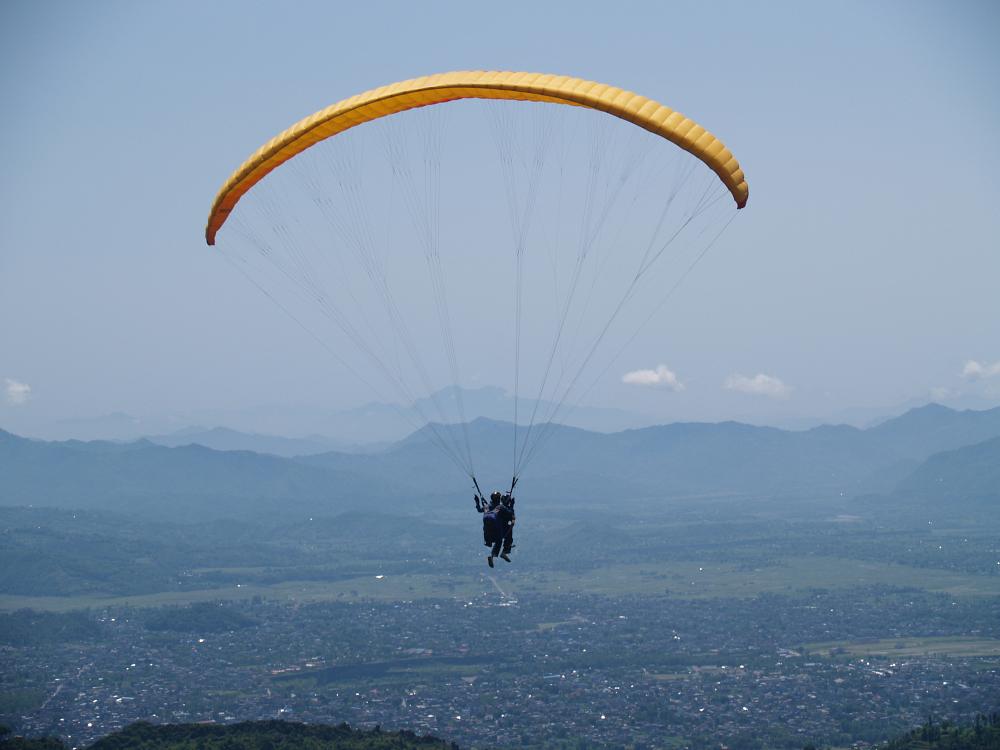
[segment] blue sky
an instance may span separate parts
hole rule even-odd
[[[612,83],[653,97],[710,126],[738,156],[750,179],[751,204],[670,303],[676,325],[660,339],[650,335],[590,401],[672,419],[741,418],[776,421],[930,398],[1000,400],[999,181],[1000,6],[993,2],[737,3],[310,3],[212,2],[133,3],[5,2],[0,9],[0,86],[5,163],[0,192],[0,426],[29,431],[50,420],[120,411],[149,416],[278,403],[346,407],[371,397],[204,247],[201,230],[212,198],[225,176],[259,145],[298,118],[356,92],[416,75],[459,69],[510,69],[563,73]],[[620,382],[620,375],[664,365],[687,385],[683,391]]]

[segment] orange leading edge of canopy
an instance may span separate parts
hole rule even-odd
[[[391,84],[340,101],[298,122],[265,144],[231,175],[215,198],[206,227],[206,242],[214,246],[216,235],[241,197],[270,172],[298,154],[319,142],[363,123],[415,108],[468,98],[501,99],[554,103],[586,107],[619,117],[668,140],[697,157],[714,171],[732,194],[738,208],[743,208],[748,200],[749,188],[738,162],[720,140],[695,122],[653,100],[615,87],[571,77],[519,72],[460,71],[434,75]]]

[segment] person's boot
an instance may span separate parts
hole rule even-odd
[[[506,551],[500,554],[501,559],[502,559],[509,563],[511,562],[511,560]]]
[[[493,556],[488,554],[487,558],[487,562],[490,568],[494,568]]]

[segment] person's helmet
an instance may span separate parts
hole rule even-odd
[[[490,499],[495,502],[499,502],[502,498],[502,494],[499,491],[495,490],[490,494]]]

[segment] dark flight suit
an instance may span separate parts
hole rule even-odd
[[[505,505],[500,505],[496,510],[497,527],[491,554],[493,557],[497,557],[501,552],[501,547],[503,554],[509,554],[513,545],[512,530],[512,526],[515,516],[513,508]]]

